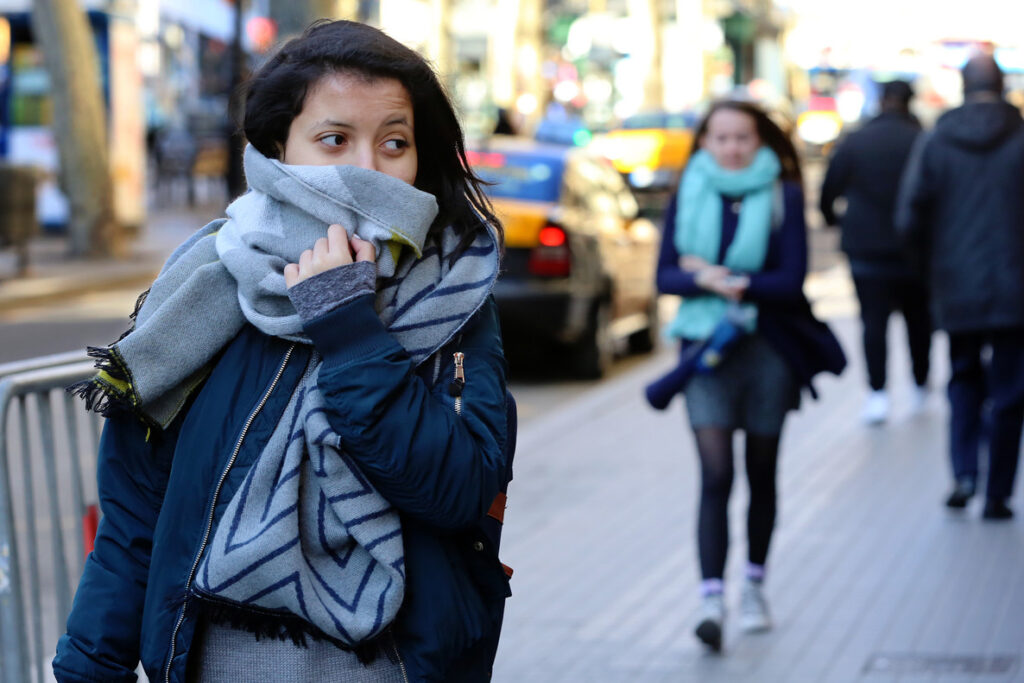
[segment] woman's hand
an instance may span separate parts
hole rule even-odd
[[[714,265],[697,256],[688,254],[680,257],[679,262],[680,268],[687,272],[698,272],[706,268],[712,267]]]
[[[696,284],[706,290],[731,301],[740,301],[749,285],[749,277],[732,273],[729,269],[723,266],[709,266],[698,271],[695,277]]]
[[[361,261],[375,262],[375,249],[373,244],[354,235],[350,237],[341,225],[333,224],[328,228],[327,237],[318,239],[312,249],[305,250],[300,256],[299,262],[288,264],[284,270],[285,284],[289,289],[300,282],[331,269]]]

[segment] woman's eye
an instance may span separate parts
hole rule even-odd
[[[339,134],[334,134],[322,137],[320,141],[332,147],[339,146],[345,142],[344,136]]]
[[[391,139],[384,142],[384,146],[386,150],[391,151],[400,151],[410,146],[406,140],[400,139]]]

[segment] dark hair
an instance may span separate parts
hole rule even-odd
[[[503,229],[481,188],[483,181],[472,171],[466,158],[464,137],[451,102],[433,70],[423,57],[377,29],[357,22],[321,20],[309,26],[302,35],[287,42],[244,84],[244,133],[249,142],[267,158],[279,158],[293,121],[300,113],[310,90],[324,76],[335,73],[352,73],[369,79],[392,78],[400,82],[409,94],[413,108],[414,134],[418,155],[418,166],[415,187],[435,195],[440,211],[431,230],[452,225],[462,238],[460,251],[471,243],[477,230],[492,228],[501,242]]]
[[[750,102],[739,100],[721,100],[712,104],[697,127],[694,136],[694,151],[701,149],[710,119],[716,113],[723,110],[735,111],[746,114],[755,120],[757,133],[762,143],[772,149],[778,157],[781,166],[780,180],[802,184],[802,174],[799,158],[790,137],[758,106]]]
[[[884,101],[888,100],[894,103],[900,103],[905,106],[908,104],[913,97],[913,89],[910,83],[904,80],[893,80],[881,84],[881,99]]]
[[[986,92],[1001,95],[1004,89],[1003,73],[995,59],[991,56],[986,54],[976,54],[965,63],[961,70],[964,96],[980,92]]]

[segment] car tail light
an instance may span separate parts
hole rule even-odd
[[[533,275],[543,277],[565,277],[570,274],[571,266],[571,256],[566,233],[561,227],[553,225],[544,226],[538,235],[539,245],[533,248],[530,254],[528,265],[529,272]]]
[[[557,226],[547,225],[540,232],[538,238],[540,245],[547,247],[558,247],[566,244],[566,236],[564,230]]]

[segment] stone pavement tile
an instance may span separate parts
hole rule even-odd
[[[196,230],[223,213],[223,206],[210,205],[191,208],[169,208],[151,213],[144,228],[130,245],[130,255],[121,260],[73,258],[67,257],[67,239],[59,235],[41,235],[30,243],[30,268],[27,277],[14,277],[14,255],[10,250],[0,251],[0,310],[53,300],[69,294],[132,286],[144,287],[154,278],[169,255]]]

